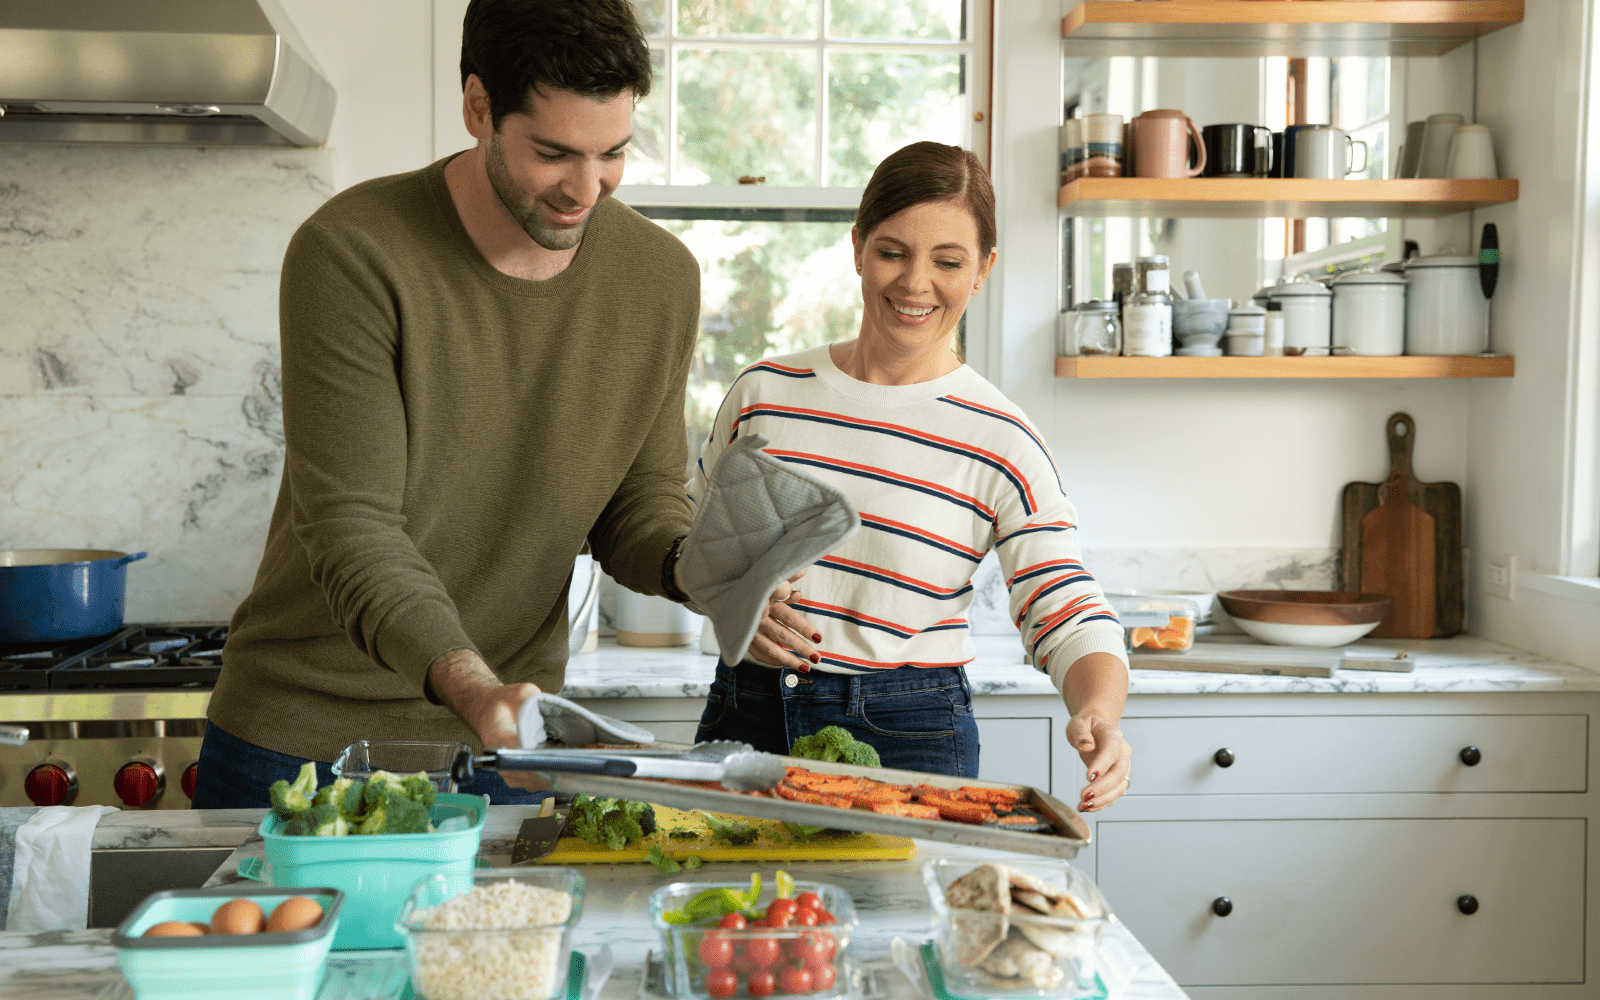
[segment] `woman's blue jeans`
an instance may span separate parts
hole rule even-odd
[[[761,751],[787,755],[794,740],[829,726],[840,726],[877,749],[883,767],[976,778],[979,759],[979,737],[972,711],[971,689],[962,667],[927,668],[907,667],[850,675],[778,669],[747,663],[732,668],[719,662],[696,739],[745,741]]]
[[[249,743],[208,722],[198,763],[196,787],[192,808],[270,808],[269,786],[279,778],[293,782],[306,761]],[[489,796],[492,804],[532,804],[541,801],[550,792],[532,792],[508,786],[494,770],[474,771],[474,780],[457,788],[460,793]],[[334,781],[329,763],[315,762],[319,787]]]

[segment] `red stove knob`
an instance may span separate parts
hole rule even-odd
[[[184,771],[179,782],[184,793],[190,800],[194,798],[197,780],[198,763],[191,763]]]
[[[140,759],[124,765],[113,778],[113,786],[120,799],[128,806],[136,808],[148,805],[159,796],[164,789],[164,776],[158,762],[147,759]]]
[[[28,798],[37,806],[70,805],[79,788],[76,776],[70,765],[60,761],[48,761],[32,769],[25,779],[24,786]]]

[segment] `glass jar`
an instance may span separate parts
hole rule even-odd
[[[1069,356],[1116,356],[1121,352],[1123,336],[1118,307],[1115,302],[1098,300],[1079,304],[1069,316],[1071,320],[1071,329],[1066,343],[1061,346],[1063,353]]]
[[[1172,355],[1171,298],[1164,294],[1135,294],[1127,297],[1122,305],[1123,333],[1123,355],[1158,357]]]
[[[1136,282],[1135,266],[1131,263],[1115,263],[1112,268],[1112,300],[1120,305],[1126,297],[1137,291]]]
[[[1144,294],[1171,294],[1169,259],[1166,255],[1153,255],[1137,258],[1136,267],[1135,291]]]

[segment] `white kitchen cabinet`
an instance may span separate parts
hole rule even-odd
[[[987,717],[980,715],[975,719],[978,725],[981,751],[978,777],[982,780],[1025,784],[1052,792],[1052,738],[1056,723],[1049,717]]]

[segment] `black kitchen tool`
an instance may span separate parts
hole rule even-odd
[[[1486,309],[1486,323],[1485,350],[1482,356],[1490,356],[1494,354],[1490,337],[1492,333],[1492,298],[1497,282],[1499,267],[1499,254],[1497,229],[1494,223],[1486,223],[1483,228],[1478,253],[1480,285],[1487,302]]]

